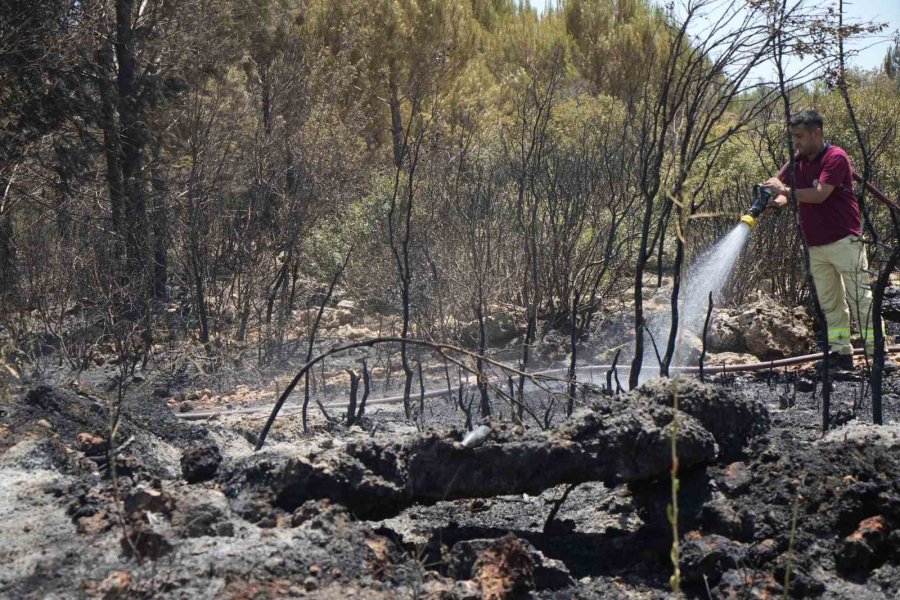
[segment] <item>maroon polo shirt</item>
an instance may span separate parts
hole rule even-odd
[[[861,215],[858,203],[852,188],[852,170],[849,158],[844,150],[834,145],[828,145],[825,150],[812,160],[802,157],[796,161],[796,189],[815,188],[819,181],[834,186],[833,190],[822,204],[799,203],[799,214],[802,230],[809,246],[819,246],[832,243],[850,235],[861,236]],[[790,177],[786,171],[778,176],[783,183],[790,185]]]

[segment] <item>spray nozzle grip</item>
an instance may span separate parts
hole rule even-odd
[[[753,188],[753,202],[749,211],[748,214],[754,218],[758,217],[766,208],[773,194],[772,189],[761,184],[755,184]]]

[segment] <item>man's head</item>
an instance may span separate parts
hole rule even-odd
[[[821,150],[824,145],[823,120],[819,112],[815,110],[804,110],[793,115],[790,121],[790,130],[794,145],[798,152],[807,156],[814,156]]]

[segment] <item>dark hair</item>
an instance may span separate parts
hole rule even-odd
[[[815,110],[811,109],[801,111],[793,115],[790,120],[790,127],[802,126],[808,131],[813,131],[817,128],[823,128],[823,120],[821,114]]]

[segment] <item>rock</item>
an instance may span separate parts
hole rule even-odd
[[[180,404],[178,409],[180,413],[185,413],[193,411],[194,409],[193,405],[189,402],[185,401]]]
[[[183,538],[208,537],[232,537],[234,533],[234,525],[228,520],[227,507],[227,499],[219,492],[200,489],[201,493],[189,492],[180,496],[177,501],[177,509],[172,518],[172,526]],[[198,488],[185,488],[190,491]]]
[[[745,462],[733,462],[728,465],[722,474],[717,480],[720,487],[731,496],[735,496],[746,492],[752,480],[752,474],[747,466]]]
[[[750,353],[764,360],[782,358],[807,351],[815,346],[814,334],[811,327],[810,320],[802,308],[792,309],[779,304],[773,299],[763,294],[759,294],[756,300],[749,303],[744,303],[737,309],[714,309],[708,336],[709,350],[713,352],[725,352]]]
[[[99,590],[101,592],[103,600],[110,600],[124,596],[131,586],[132,578],[131,574],[125,571],[113,571],[100,583]]]
[[[168,554],[172,549],[172,545],[159,533],[153,530],[145,518],[138,518],[130,522],[128,529],[128,535],[121,538],[120,543],[125,556],[130,557],[148,558],[154,560]]]
[[[215,477],[217,471],[222,458],[217,445],[211,439],[198,442],[194,442],[183,452],[181,460],[181,468],[184,479],[189,483],[196,483],[209,480]]]
[[[742,519],[730,502],[724,499],[718,499],[705,503],[702,510],[702,519],[705,532],[717,534],[734,539],[741,537],[744,529]]]
[[[798,377],[796,380],[795,385],[798,392],[807,393],[811,392],[815,389],[816,385],[815,381],[807,377]]]
[[[766,538],[757,543],[750,546],[747,555],[752,564],[760,567],[776,559],[780,550],[780,546],[774,539]]]
[[[900,530],[895,530],[890,532],[887,539],[887,546],[889,549],[890,558],[896,563],[900,563]]]
[[[702,339],[697,335],[687,331],[682,337],[678,348],[677,359],[680,364],[697,365],[702,351]],[[707,348],[707,354],[704,360],[706,366],[710,365],[709,361],[710,355]],[[664,346],[660,349],[660,353],[664,352],[664,348],[665,341],[659,342]]]
[[[357,327],[349,324],[340,327],[336,332],[335,335],[351,342],[367,338],[377,337],[377,333],[363,326]]]
[[[780,393],[776,395],[777,397],[778,406],[780,410],[787,410],[796,406],[796,400],[792,394]]]
[[[106,440],[99,436],[96,436],[85,432],[81,432],[76,437],[76,447],[79,451],[83,452],[88,456],[100,456],[107,452],[107,445]]]
[[[565,564],[561,561],[550,559],[525,540],[519,539],[534,564],[534,584],[536,589],[560,589],[574,584],[574,580]],[[494,539],[473,539],[460,541],[454,544],[446,560],[448,576],[461,580],[472,579],[477,558],[498,541]]]
[[[147,487],[138,487],[126,495],[123,504],[124,509],[127,515],[137,514],[141,512],[150,512],[171,515],[175,507],[175,502],[173,497],[167,493],[160,490]]]
[[[853,407],[848,405],[838,405],[832,409],[830,416],[831,426],[836,427],[841,427],[848,424],[856,418],[856,413]]]
[[[716,585],[726,571],[736,568],[742,563],[745,553],[743,545],[722,536],[713,534],[686,540],[682,545],[681,552],[681,569],[683,581],[688,585],[701,584],[706,580],[710,586]]]
[[[522,597],[535,587],[534,576],[535,566],[533,558],[522,541],[510,534],[491,542],[478,556],[472,570],[473,579],[478,583],[483,600],[504,600]]]
[[[103,510],[94,514],[77,518],[76,523],[77,530],[81,533],[88,535],[97,535],[110,529],[112,524],[107,514]]]
[[[336,304],[336,308],[341,309],[353,312],[359,310],[357,304],[353,301],[344,299],[340,301]]]
[[[737,323],[727,312],[721,309],[714,309],[710,322],[709,329],[707,335],[707,348],[709,352],[716,353],[725,353],[738,354],[746,351],[746,345]]]
[[[330,531],[338,524],[348,523],[351,519],[349,512],[342,506],[326,500],[311,500],[296,508],[291,516],[290,522],[292,527],[297,527],[304,525],[312,529]]]
[[[313,591],[319,588],[318,581],[316,578],[311,576],[312,577],[307,577],[304,581],[304,589],[307,591]]]
[[[664,535],[671,531],[671,524],[668,518],[668,509],[672,502],[671,478],[658,478],[650,481],[628,482],[627,488],[631,496],[631,504],[643,522],[646,529]],[[682,528],[688,530],[701,527],[704,506],[712,500],[714,487],[705,469],[688,469],[680,468],[679,473],[679,523]]]
[[[885,289],[882,310],[882,312],[884,319],[897,322],[900,321],[900,287],[896,286],[892,286]]]
[[[856,531],[842,541],[835,552],[835,564],[839,571],[846,574],[859,573],[867,573],[884,562],[887,558],[886,545],[888,530],[884,518],[879,515],[861,521]]]
[[[524,332],[524,328],[519,326],[513,314],[506,312],[498,312],[485,317],[485,335],[489,346],[502,346]],[[460,341],[465,345],[471,347],[477,346],[480,338],[480,326],[477,319],[463,326],[460,332]]]
[[[272,528],[276,526],[278,521],[276,511],[272,505],[271,498],[264,494],[241,493],[230,500],[230,506],[233,511],[249,522],[254,524],[262,528]]]
[[[900,450],[900,425],[853,424],[829,431],[818,443],[823,446],[839,449],[847,446],[866,447],[880,447],[886,450]]]
[[[721,581],[714,591],[713,597],[719,600],[776,599],[782,597],[783,587],[770,572],[753,570],[744,568],[736,568],[726,572],[721,576]]]
[[[37,426],[50,430],[54,429],[53,428],[52,424],[47,420],[45,419],[39,419],[36,423]]]
[[[326,308],[322,316],[319,326],[328,329],[332,329],[346,325],[352,324],[354,320],[354,312],[350,310],[342,308]]]
[[[726,365],[744,365],[759,362],[759,358],[749,353],[727,352],[719,352],[717,353],[708,353],[704,362],[705,367],[712,367]]]
[[[776,566],[773,573],[776,580],[781,582],[785,581],[787,574],[787,565],[791,566],[789,589],[791,597],[802,598],[813,597],[821,595],[825,590],[825,586],[823,582],[809,575],[801,564],[798,564],[797,557],[790,557],[786,552],[778,558]]]
[[[281,570],[284,565],[284,559],[279,556],[273,556],[265,561],[265,568],[272,573],[277,573]]]
[[[677,394],[679,409],[697,419],[714,437],[719,446],[719,460],[731,460],[742,456],[744,447],[750,439],[769,430],[770,422],[768,410],[765,404],[759,400],[748,398],[735,391],[691,378],[678,377],[670,379],[662,378],[649,381],[631,392],[633,397],[646,398],[665,406],[673,406]]]

